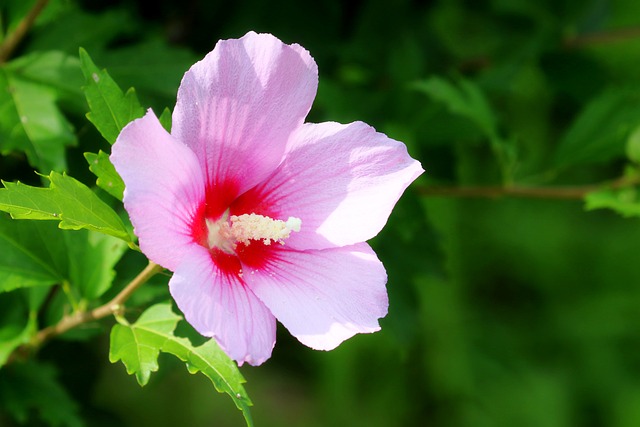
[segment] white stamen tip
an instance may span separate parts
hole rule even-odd
[[[286,226],[290,231],[299,232],[301,228],[301,219],[294,217],[289,217],[285,224]]]
[[[215,221],[206,218],[206,223],[208,231],[207,242],[209,249],[217,248],[229,254],[233,254],[238,243],[249,244],[252,240],[261,241],[266,245],[270,245],[273,241],[284,245],[284,240],[288,238],[292,232],[299,232],[301,228],[301,219],[294,217],[289,217],[286,221],[273,219],[269,217],[257,214],[245,214],[237,216],[235,215],[228,217],[228,210],[219,220]]]

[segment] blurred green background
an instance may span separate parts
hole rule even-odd
[[[272,33],[287,43],[298,43],[308,49],[319,65],[320,87],[309,121],[364,121],[408,145],[411,155],[421,161],[427,173],[402,198],[383,232],[371,242],[389,272],[390,309],[378,334],[356,336],[329,353],[309,350],[280,328],[274,355],[264,366],[243,368],[257,426],[610,427],[640,426],[640,229],[637,218],[626,218],[610,210],[586,211],[582,197],[553,198],[559,186],[583,186],[615,179],[636,165],[625,149],[640,121],[640,2],[632,0],[580,0],[300,1],[89,0],[53,2],[15,55],[42,50],[59,50],[76,56],[80,45],[125,88],[135,86],[143,103],[159,111],[173,104],[182,73],[223,38],[238,38],[250,30]],[[87,342],[59,341],[49,344],[38,357],[56,365],[60,379],[77,402],[88,426],[240,426],[244,420],[226,396],[216,393],[206,378],[191,375],[172,357],[160,357],[161,369],[142,390],[120,364],[108,363],[108,336],[103,334]],[[86,111],[79,74],[60,103],[76,130],[80,144],[67,152],[69,173],[87,183],[93,183],[81,154],[103,143],[82,115]],[[455,188],[498,187],[506,185],[551,189],[542,197],[458,197]],[[0,156],[0,179],[39,182],[21,156]],[[638,215],[634,186],[612,195],[621,214]],[[129,262],[126,257],[117,268],[126,276]],[[443,188],[444,195],[429,194],[429,188]],[[11,426],[10,418],[0,415],[0,424]]]

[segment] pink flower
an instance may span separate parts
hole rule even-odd
[[[125,127],[114,144],[111,159],[126,184],[124,200],[142,251],[150,259],[175,273],[169,283],[171,294],[191,325],[205,336],[214,337],[227,354],[239,363],[260,364],[270,357],[276,338],[276,318],[302,343],[315,349],[329,350],[355,334],[379,331],[378,319],[387,315],[386,270],[366,242],[380,231],[403,190],[423,171],[419,163],[408,156],[406,147],[359,121],[346,125],[330,122],[317,124],[303,123],[317,91],[317,66],[308,52],[299,45],[286,45],[272,35],[249,33],[240,39],[220,41],[212,52],[186,72],[178,92],[171,134],[165,131],[152,111]]]

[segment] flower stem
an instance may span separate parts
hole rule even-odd
[[[31,351],[36,350],[49,340],[54,337],[64,333],[82,324],[92,321],[98,320],[112,314],[116,314],[122,310],[122,305],[126,302],[136,289],[146,282],[153,276],[162,270],[162,267],[150,261],[146,268],[142,271],[119,293],[110,301],[92,310],[76,312],[70,315],[66,315],[57,323],[41,330],[33,337],[28,346]],[[26,349],[17,349],[23,351]]]
[[[5,63],[33,25],[36,19],[49,2],[49,0],[37,0],[33,7],[29,11],[12,33],[8,35],[4,41],[0,46],[0,64]]]

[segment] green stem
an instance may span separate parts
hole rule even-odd
[[[37,0],[33,7],[29,11],[27,14],[17,26],[15,30],[5,38],[4,42],[0,46],[0,65],[6,62],[33,25],[36,19],[49,2],[49,0]]]

